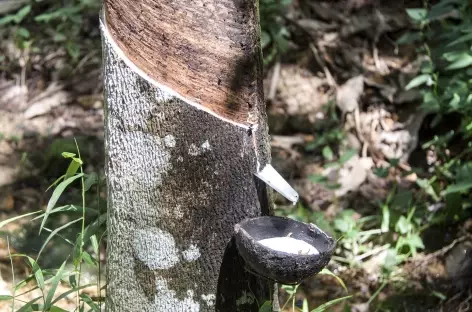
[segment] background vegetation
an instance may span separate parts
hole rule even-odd
[[[294,184],[302,200],[294,207],[277,197],[277,214],[317,224],[338,239],[337,250],[327,270],[300,285],[281,287],[281,298],[285,311],[467,311],[472,303],[471,287],[472,275],[472,152],[472,3],[466,0],[410,1],[394,4],[382,1],[354,0],[323,1],[295,0],[260,0],[267,106],[272,137],[274,166]],[[98,18],[99,2],[94,0],[34,1],[23,0],[8,8],[0,6],[1,65],[0,86],[0,191],[0,306],[6,310],[39,311],[100,310],[105,296],[103,274],[106,240],[106,194],[103,170],[102,107]],[[268,311],[271,305],[265,302],[260,311]]]

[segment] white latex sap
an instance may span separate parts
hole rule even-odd
[[[274,250],[293,254],[297,254],[312,255],[319,254],[319,251],[313,246],[301,240],[296,239],[291,237],[274,237],[272,238],[265,239],[258,241],[258,242],[265,246]]]

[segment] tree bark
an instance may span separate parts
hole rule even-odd
[[[115,44],[102,24],[105,98],[105,145],[108,192],[107,311],[258,311],[258,307],[271,297],[270,282],[247,272],[232,240],[234,225],[243,219],[272,213],[267,186],[254,175],[256,168],[270,162],[270,151],[261,86],[260,68],[252,71],[252,84],[257,87],[249,96],[247,88],[231,87],[231,93],[238,98],[255,97],[248,112],[251,117],[250,127],[242,127],[227,121],[228,114],[222,116],[204,110],[190,103],[162,79],[162,87],[139,74],[124,61]],[[233,64],[261,66],[258,38],[252,38],[256,43],[251,54],[254,59],[247,62]],[[223,77],[225,81],[233,81],[241,70],[236,69]],[[236,0],[242,4],[251,7],[252,0]],[[252,14],[250,22],[258,26],[257,15]],[[140,64],[132,63],[139,69]]]

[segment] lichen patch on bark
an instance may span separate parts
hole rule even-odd
[[[202,294],[201,296],[202,300],[206,303],[207,307],[214,307],[216,302],[216,295],[214,294]]]
[[[135,233],[133,239],[133,247],[135,256],[152,270],[159,269],[168,269],[179,263],[178,251],[173,236],[169,233],[157,228],[148,228],[144,229],[138,229]]]
[[[167,147],[171,148],[175,147],[176,143],[175,138],[171,135],[166,135],[164,138],[164,142]]]
[[[190,144],[188,151],[189,155],[194,156],[198,156],[202,154],[207,151],[211,150],[210,142],[207,140],[201,144],[200,147],[192,143],[193,144]]]
[[[199,248],[196,245],[192,244],[188,247],[189,248],[182,252],[182,254],[185,260],[190,262],[193,261],[197,260],[201,255]]]
[[[200,304],[194,300],[194,290],[188,290],[185,298],[181,299],[177,298],[175,290],[168,289],[166,280],[160,277],[157,277],[155,282],[156,284],[156,289],[155,302],[153,306],[153,311],[170,311],[169,308],[173,311],[184,312],[200,312]]]

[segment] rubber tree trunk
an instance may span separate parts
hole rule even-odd
[[[105,137],[108,190],[107,311],[258,311],[258,307],[271,297],[270,282],[247,272],[232,240],[234,225],[245,218],[271,214],[271,207],[266,185],[254,176],[257,169],[269,162],[270,154],[262,91],[258,12],[256,0],[211,1],[197,0],[105,0],[101,21],[103,48],[105,92]]]

